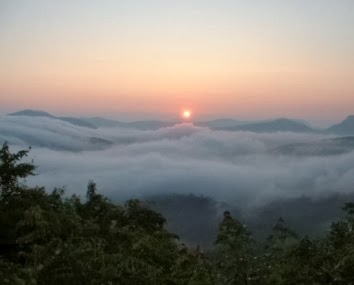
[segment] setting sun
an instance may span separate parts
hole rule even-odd
[[[190,118],[191,114],[192,113],[188,110],[185,110],[183,113],[183,118],[187,119]]]

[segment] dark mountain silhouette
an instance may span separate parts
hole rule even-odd
[[[343,213],[341,207],[345,202],[353,200],[354,193],[346,194],[334,193],[327,196],[319,197],[315,199],[306,196],[295,198],[283,199],[279,199],[253,209],[251,213],[243,213],[240,206],[234,202],[223,202],[217,201],[209,197],[190,194],[163,194],[151,196],[144,199],[155,210],[162,213],[167,220],[167,227],[170,231],[178,234],[183,242],[193,246],[200,245],[204,248],[210,247],[215,239],[219,223],[222,219],[222,214],[227,209],[250,229],[257,240],[263,240],[269,233],[274,225],[274,221],[282,216],[290,226],[299,233],[316,237],[323,235],[330,224],[332,222],[342,217]]]
[[[103,127],[125,127],[126,123],[114,120],[101,117],[92,117],[88,118],[84,118],[83,120],[84,120],[92,125],[93,125],[98,128]]]
[[[98,137],[90,137],[89,139],[90,143],[100,147],[103,148],[109,147],[110,146],[114,144],[112,141]]]
[[[77,126],[90,128],[94,129],[98,128],[93,125],[89,123],[84,120],[72,117],[57,117],[55,118],[69,123]]]
[[[147,121],[138,121],[127,123],[127,126],[141,130],[156,130],[165,127],[170,127],[176,124],[176,122],[170,122],[154,120],[151,120]]]
[[[344,121],[327,129],[321,130],[314,129],[306,121],[283,118],[265,121],[245,121],[229,118],[224,118],[207,121],[202,121],[193,123],[198,126],[205,127],[218,130],[235,131],[266,132],[303,132],[307,133],[311,132],[316,133],[330,133],[347,136],[354,135],[354,115],[347,117]],[[44,117],[61,120],[77,126],[90,128],[94,129],[102,127],[112,127],[129,128],[141,130],[155,130],[166,127],[170,127],[182,122],[177,120],[173,121],[147,120],[142,120],[129,122],[125,122],[101,117],[79,118],[71,117],[60,117],[54,116],[47,112],[38,110],[28,110],[30,109],[8,114],[11,116],[21,116]]]
[[[95,117],[91,118],[88,118],[82,119],[98,128],[101,127],[114,127],[129,128],[141,130],[156,130],[160,128],[166,127],[170,127],[176,124],[177,122],[168,121],[150,120],[145,120],[129,122],[123,122],[115,120],[108,119],[100,117]]]
[[[274,220],[281,216],[290,227],[301,234],[316,237],[323,235],[326,231],[331,222],[339,219],[343,216],[342,205],[348,201],[352,201],[354,197],[353,193],[346,194],[334,193],[326,196],[318,197],[316,199],[306,196],[290,199],[279,199],[260,207],[252,212],[252,215],[246,217],[245,219],[249,227],[254,234],[255,238],[262,240],[267,236],[267,232],[274,226]]]
[[[216,119],[214,120],[197,122],[196,124],[200,126],[207,127],[212,129],[217,128],[226,128],[239,126],[247,124],[252,122],[247,121],[243,121],[229,118],[219,118],[221,119]]]
[[[84,120],[72,117],[57,117],[50,114],[46,112],[38,110],[31,110],[27,109],[29,110],[24,110],[17,112],[8,114],[8,115],[13,116],[21,116],[40,117],[45,117],[59,120],[64,121],[77,126],[90,128],[94,129],[97,128],[93,125],[89,123]]]
[[[212,245],[213,240],[215,240],[218,227],[218,223],[222,220],[220,213],[218,213],[218,203],[214,200],[208,197],[192,195],[174,194],[166,195],[162,194],[149,197],[146,198],[153,209],[163,214],[167,220],[167,228],[173,232],[177,233],[185,243],[195,246],[196,244],[206,248]]]
[[[305,124],[297,121],[284,118],[281,118],[270,121],[251,123],[243,125],[223,128],[217,128],[219,129],[233,131],[241,131],[262,132],[318,132]]]
[[[115,127],[130,128],[142,130],[156,130],[160,128],[174,126],[177,122],[170,121],[148,120],[135,121],[131,122],[123,122],[109,119],[100,117],[85,118],[65,117],[60,117],[54,116],[49,113],[43,111],[37,110],[23,110],[18,112],[7,114],[13,116],[21,116],[40,117],[44,117],[61,120],[77,126],[90,128],[95,129],[101,127]]]
[[[283,145],[276,148],[271,152],[285,155],[289,155],[312,156],[321,156],[336,155],[348,153],[354,150],[354,136],[349,136],[347,137],[341,137],[328,139],[324,139],[309,143],[300,143]]]
[[[25,110],[23,110],[16,112],[8,114],[8,115],[13,116],[24,116],[41,117],[56,118],[56,117],[44,111],[37,110],[33,110],[27,109]]]
[[[336,134],[345,135],[354,135],[354,115],[350,115],[352,116],[348,116],[345,120],[338,124],[332,126],[326,130],[327,132]]]

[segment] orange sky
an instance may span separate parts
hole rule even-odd
[[[354,114],[354,6],[353,1],[343,1],[340,6],[330,1],[299,1],[295,3],[274,0],[265,5],[263,1],[255,1],[252,6],[245,1],[184,1],[180,3],[158,0],[148,5],[143,1],[133,1],[129,4],[119,1],[110,1],[104,6],[98,1],[78,1],[74,4],[69,1],[13,1],[0,3],[0,112],[13,111],[24,108],[33,108],[66,114],[107,114],[118,117],[128,113],[133,117],[155,117],[174,118],[182,108],[190,108],[196,116],[205,117],[271,118],[281,116],[303,118],[318,121],[338,120],[349,114]]]

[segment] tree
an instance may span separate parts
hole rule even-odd
[[[334,284],[354,284],[354,203],[346,203],[343,209],[346,213],[345,218],[340,221],[332,223],[330,232],[324,244],[324,254],[323,258],[326,263],[326,271],[324,272],[333,283]]]
[[[3,199],[19,191],[19,178],[25,178],[31,175],[35,175],[34,170],[35,172],[36,167],[33,162],[29,163],[20,163],[19,161],[28,155],[29,150],[21,150],[16,153],[11,153],[7,142],[5,142],[2,147],[0,151],[0,198]]]
[[[32,199],[42,190],[38,188],[27,191],[23,191],[19,180],[34,174],[36,168],[31,161],[31,163],[27,163],[19,162],[28,155],[29,150],[21,150],[16,153],[11,153],[8,144],[5,142],[0,150],[0,257],[3,255],[13,258],[17,250],[16,237],[16,223],[23,217],[23,213],[28,206],[33,204],[34,200]]]
[[[11,153],[6,142],[0,151],[0,276],[1,284],[85,284],[198,285],[227,285],[328,284],[339,285],[354,284],[354,203],[347,203],[343,208],[347,215],[342,220],[333,223],[327,236],[317,240],[301,238],[287,226],[283,219],[279,219],[273,228],[263,252],[256,252],[251,234],[246,228],[226,210],[223,220],[220,224],[214,250],[206,254],[199,248],[192,250],[180,243],[177,236],[167,231],[165,227],[166,221],[161,214],[152,210],[143,201],[131,200],[122,205],[114,203],[99,192],[94,181],[89,181],[85,200],[75,195],[69,197],[65,196],[64,189],[54,189],[51,193],[42,187],[30,188],[20,184],[20,179],[34,174],[35,166],[31,163],[22,163],[21,159],[27,156],[28,150]]]
[[[290,229],[282,218],[279,218],[272,230],[271,235],[267,238],[266,245],[266,251],[264,255],[260,260],[263,264],[262,273],[269,284],[288,284],[287,282],[288,278],[296,281],[296,276],[295,267],[291,259],[293,251],[295,250],[299,242],[297,234]]]
[[[248,284],[251,278],[252,268],[252,242],[251,234],[238,220],[231,217],[230,213],[227,210],[224,214],[224,218],[219,227],[219,232],[215,243],[216,245],[216,264],[219,280],[223,284]]]

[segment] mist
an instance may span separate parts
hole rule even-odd
[[[55,187],[64,187],[69,195],[73,193],[84,195],[88,180],[95,180],[101,192],[113,200],[125,200],[131,198],[142,198],[160,194],[187,194],[204,195],[221,202],[226,201],[235,205],[244,210],[262,206],[277,200],[305,197],[313,199],[324,198],[335,193],[347,194],[353,192],[354,178],[354,152],[347,150],[337,155],[330,154],[314,155],[298,155],[281,151],[282,147],[301,144],[311,146],[311,150],[321,147],[322,142],[334,137],[320,134],[278,133],[262,133],[218,131],[189,124],[181,124],[153,131],[143,131],[131,129],[109,128],[90,129],[76,126],[54,119],[2,116],[0,127],[0,140],[18,148],[31,146],[30,158],[38,165],[38,175],[27,180],[27,184],[44,186],[49,190]]]

